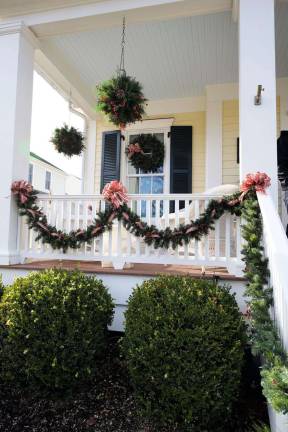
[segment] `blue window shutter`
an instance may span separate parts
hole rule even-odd
[[[171,163],[170,170],[170,193],[192,193],[192,126],[172,126],[171,129],[170,140],[171,138],[170,147],[170,159]]]
[[[121,135],[120,131],[110,131],[108,132],[104,132],[102,138],[102,160],[101,183],[101,191],[106,184],[113,180],[120,180],[120,169],[121,147]]]

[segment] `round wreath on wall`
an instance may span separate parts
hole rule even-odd
[[[78,130],[72,126],[70,128],[66,123],[60,128],[56,128],[51,139],[51,141],[54,145],[57,151],[69,157],[75,155],[79,156],[83,151],[85,147],[84,142],[84,135]]]
[[[155,135],[149,134],[141,134],[136,136],[126,148],[126,154],[132,166],[136,169],[140,169],[145,172],[156,172],[163,165],[165,152],[164,145]]]

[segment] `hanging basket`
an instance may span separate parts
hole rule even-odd
[[[159,168],[163,165],[165,152],[163,142],[162,142],[152,134],[141,134],[136,136],[127,147],[125,151],[131,165],[135,167],[135,169],[140,169],[145,172],[157,172]]]
[[[146,99],[145,98],[142,91],[142,85],[134,78],[129,76],[123,71],[122,71],[109,80],[102,83],[97,87],[97,110],[105,114],[114,125],[122,129],[126,127],[127,124],[131,124],[141,120],[145,112]]]
[[[63,154],[69,157],[76,155],[78,156],[82,153],[85,148],[84,141],[84,135],[78,130],[72,126],[70,128],[66,123],[60,128],[56,128],[52,137],[50,141],[54,144],[55,148],[58,152]]]

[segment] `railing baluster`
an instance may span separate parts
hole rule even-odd
[[[200,203],[199,199],[196,199],[194,202],[194,220],[198,219],[200,212]],[[199,241],[195,239],[194,242],[194,248],[195,260],[199,259]]]
[[[230,214],[226,213],[225,220],[225,256],[227,261],[228,261],[231,255],[231,218]]]
[[[189,222],[189,209],[190,211],[189,205],[189,201],[187,200],[185,200],[185,206],[184,210],[185,214],[185,224],[188,224]],[[189,255],[189,244],[184,244],[184,258],[187,259],[188,259]]]

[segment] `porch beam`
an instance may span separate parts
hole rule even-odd
[[[18,21],[22,19],[25,24],[33,29],[39,38],[47,37],[55,35],[80,31],[86,31],[101,27],[107,27],[119,24],[119,19],[125,14],[129,22],[136,22],[158,20],[174,19],[178,17],[209,14],[231,10],[231,0],[129,0],[102,0],[89,4],[55,9],[38,13],[33,13],[20,16],[4,18],[10,21]]]
[[[37,45],[37,41],[32,33],[22,23],[18,23],[13,26],[0,25],[0,57],[2,61],[0,71],[0,121],[1,147],[2,154],[0,160],[0,264],[13,264],[19,262],[18,235],[18,214],[15,202],[10,191],[11,184],[14,180],[27,179],[28,171],[31,122],[33,79],[34,51]]]
[[[276,136],[277,132],[276,121],[276,84],[275,61],[275,35],[274,12],[274,0],[239,0],[239,103],[240,137],[240,176],[242,180],[247,173],[259,171],[268,173],[272,180],[272,195],[275,203],[277,203],[278,182],[277,177],[277,155]],[[265,90],[262,94],[262,100],[260,105],[255,105],[254,98],[257,92],[257,85],[262,85]],[[266,31],[258,31],[262,28]]]

